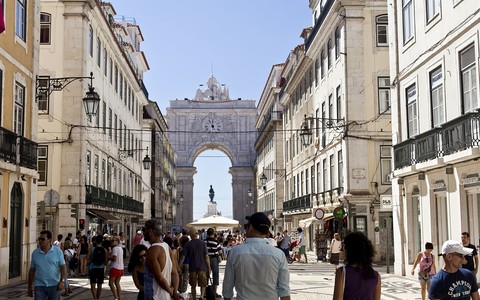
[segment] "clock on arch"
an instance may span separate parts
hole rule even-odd
[[[214,132],[222,131],[223,127],[221,120],[215,117],[209,116],[207,116],[203,121],[203,128],[205,131]]]

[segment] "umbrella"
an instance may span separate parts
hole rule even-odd
[[[236,220],[231,219],[216,215],[213,215],[208,217],[200,219],[191,223],[187,224],[188,227],[193,227],[197,229],[212,227],[216,229],[224,229],[238,227],[240,226],[238,221]]]

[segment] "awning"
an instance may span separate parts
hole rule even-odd
[[[108,223],[119,223],[121,220],[110,213],[106,211],[101,210],[89,209],[91,210],[87,210],[87,213],[104,220]]]
[[[311,218],[304,219],[299,221],[299,226],[304,228],[308,227],[313,223],[311,222],[315,222],[317,219],[314,217],[309,217]]]

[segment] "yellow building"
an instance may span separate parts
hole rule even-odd
[[[36,214],[37,148],[36,139],[37,107],[35,103],[35,79],[38,68],[38,11],[36,11],[38,1],[2,1],[6,31],[0,34],[0,123],[0,226],[1,230],[0,239],[0,286],[26,279],[28,274],[28,270],[31,253],[36,246],[35,223]]]

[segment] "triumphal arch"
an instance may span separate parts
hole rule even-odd
[[[167,112],[168,136],[176,154],[176,180],[177,192],[180,185],[183,195],[183,214],[177,213],[176,224],[186,224],[193,221],[193,177],[196,172],[194,161],[202,152],[208,149],[221,150],[230,160],[232,165],[229,171],[232,177],[232,204],[233,218],[242,223],[247,215],[253,213],[254,207],[250,204],[252,200],[248,195],[248,191],[254,189],[254,172],[253,168],[256,156],[254,146],[257,135],[255,130],[256,108],[256,100],[230,99],[228,87],[218,82],[213,75],[208,80],[206,86],[202,85],[198,88],[193,99],[171,100]]]

